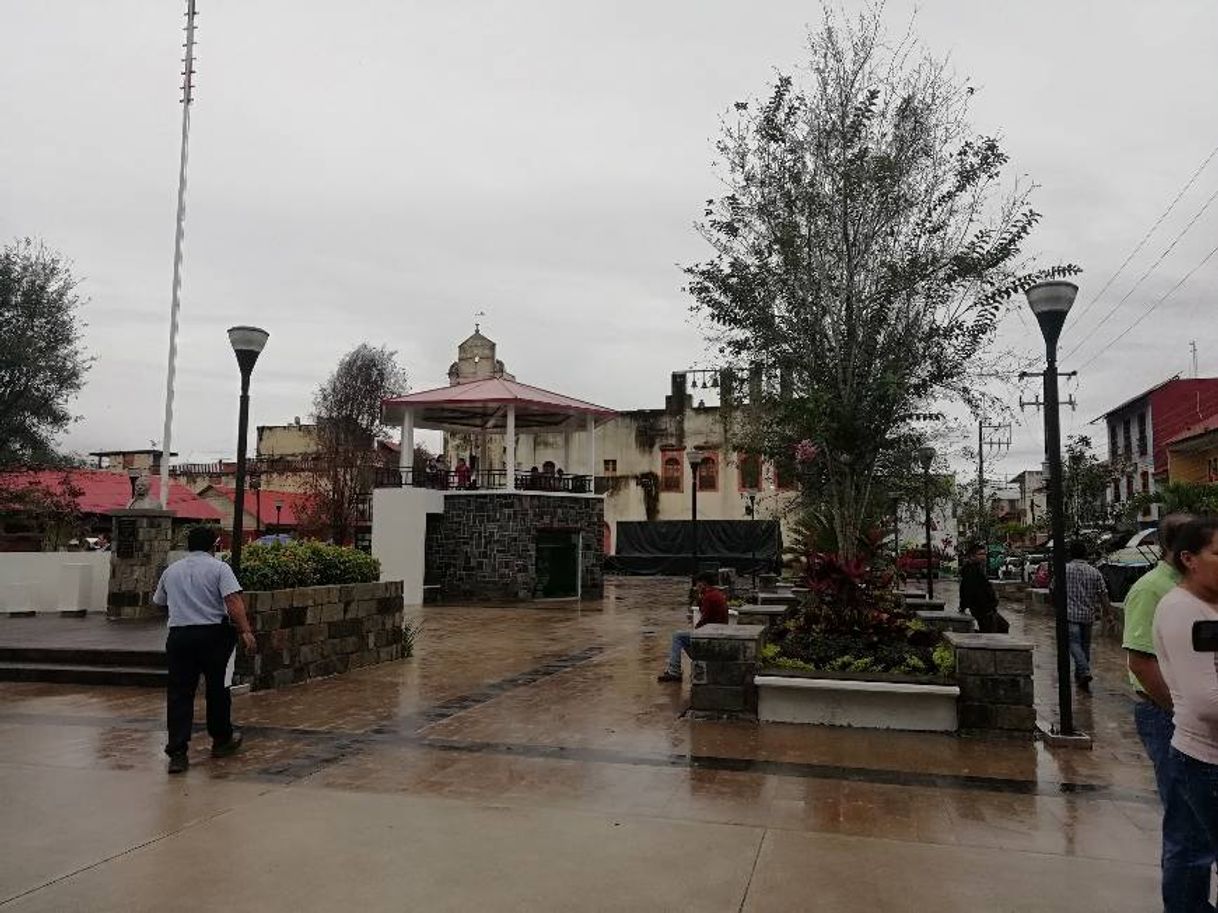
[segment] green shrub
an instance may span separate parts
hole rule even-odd
[[[239,580],[245,590],[268,590],[320,585],[336,585],[377,581],[380,575],[379,560],[357,549],[314,542],[290,542],[251,545],[243,549]]]
[[[938,672],[943,675],[952,675],[955,671],[955,652],[953,647],[948,643],[944,642],[935,647],[933,654],[933,661]]]

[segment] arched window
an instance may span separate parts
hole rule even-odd
[[[680,455],[671,455],[665,457],[662,465],[661,490],[667,492],[681,492],[683,488],[683,464]]]
[[[757,491],[761,489],[762,475],[761,457],[756,454],[739,454],[737,458],[739,470],[739,489],[743,491]]]
[[[698,470],[698,490],[705,492],[713,492],[718,490],[718,466],[717,457],[712,454],[704,454]]]

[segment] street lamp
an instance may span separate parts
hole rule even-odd
[[[261,512],[260,508],[261,496],[261,473],[256,472],[250,474],[250,488],[255,492],[256,500],[256,539],[261,537]]]
[[[140,470],[135,468],[131,468],[126,471],[129,479],[131,494],[131,499],[134,500],[136,496],[136,483],[141,474]]]
[[[276,512],[276,535],[279,535],[281,530],[281,512],[284,505],[282,499],[277,499],[274,504]]]
[[[930,468],[936,455],[934,448],[929,446],[924,446],[918,449],[918,457],[923,469],[924,481],[926,562],[927,600],[933,599],[934,592],[933,587],[932,519],[932,513],[930,483]]]
[[[1063,735],[1074,735],[1068,640],[1065,525],[1064,516],[1057,360],[1057,345],[1060,334],[1078,291],[1078,286],[1071,282],[1058,280],[1038,283],[1026,291],[1028,303],[1040,326],[1046,347],[1046,368],[1043,377],[1045,444],[1049,475],[1048,505],[1053,546],[1051,567],[1054,584],[1052,591],[1055,619],[1059,709],[1059,732]]]
[[[757,491],[751,491],[746,493],[741,493],[746,502],[745,509],[746,516],[755,522],[757,519]],[[751,569],[753,588],[755,593],[757,589],[756,544],[756,537],[751,531],[750,535],[751,549]]]
[[[231,552],[230,563],[234,574],[239,574],[243,532],[243,524],[250,376],[254,366],[269,337],[268,333],[260,328],[248,326],[238,326],[228,329],[228,336],[239,366],[241,381],[238,427],[237,458]]]
[[[699,570],[699,542],[698,538],[697,497],[699,482],[699,470],[704,458],[703,454],[697,450],[690,451],[688,460],[692,473],[691,500],[691,525],[693,568],[690,579],[696,581]]]

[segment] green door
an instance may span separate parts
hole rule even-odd
[[[536,578],[535,596],[542,598],[570,598],[579,596],[579,533],[574,531],[554,530],[539,530],[536,536]]]

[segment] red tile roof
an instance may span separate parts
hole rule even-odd
[[[260,498],[252,491],[247,488],[244,495],[244,511],[252,516],[256,514],[260,499],[261,509],[260,523],[264,529],[277,523],[287,526],[296,526],[298,522],[298,514],[308,497],[305,493],[262,489]],[[230,504],[235,504],[236,496],[235,488],[217,485],[210,485],[199,494],[213,491],[227,499]],[[276,517],[275,501],[281,501],[283,506],[279,518]]]
[[[60,492],[65,475],[72,486],[81,490],[77,500],[81,512],[91,514],[106,514],[115,509],[126,507],[131,498],[131,485],[129,477],[124,473],[99,470],[71,469],[26,471],[0,473],[0,487],[13,488],[36,486],[55,492]],[[168,507],[180,518],[194,520],[220,520],[220,515],[212,505],[206,503],[184,485],[171,481]],[[159,478],[153,475],[150,479],[152,497],[157,497],[160,490]]]
[[[526,384],[501,378],[490,378],[433,389],[385,400],[383,406],[462,406],[495,403],[510,403],[570,414],[589,414],[599,417],[610,417],[616,414],[614,410]]]

